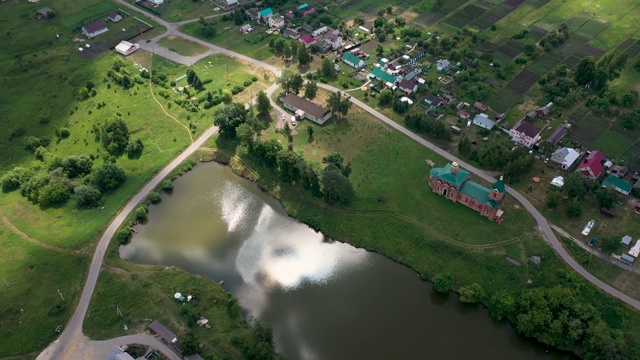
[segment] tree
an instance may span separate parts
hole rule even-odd
[[[546,206],[550,209],[555,209],[560,204],[561,200],[561,196],[560,192],[551,190],[548,194],[547,197]]]
[[[401,27],[405,25],[406,23],[405,18],[401,16],[397,16],[394,20],[396,26]]]
[[[638,91],[632,90],[623,95],[620,101],[621,105],[627,108],[630,108],[634,106],[637,101],[639,97],[639,95]]]
[[[147,199],[151,204],[157,204],[161,202],[162,198],[159,192],[155,191],[153,191],[148,194]]]
[[[277,164],[278,155],[283,148],[281,143],[275,139],[271,139],[271,140],[259,142],[254,146],[253,154],[261,161],[266,165],[269,166],[275,167]]]
[[[346,177],[342,175],[337,167],[330,165],[323,171],[321,183],[322,183],[322,191],[325,201],[330,204],[340,204],[347,205],[352,202],[355,197],[355,192],[352,185]]]
[[[247,121],[247,112],[242,104],[236,103],[231,104],[222,106],[214,112],[214,124],[220,128],[220,134],[228,138],[232,139],[236,137],[236,128]]]
[[[399,99],[395,99],[395,100],[392,107],[395,112],[401,114],[405,113],[408,110],[409,106],[407,102],[402,101]]]
[[[94,184],[102,191],[106,191],[113,190],[117,188],[123,184],[126,180],[126,174],[123,169],[114,164],[104,164],[99,168],[95,171],[94,178]]]
[[[492,296],[491,301],[492,306],[490,307],[491,313],[494,318],[499,321],[506,317],[510,316],[514,312],[516,303],[515,299],[505,290],[500,290]]]
[[[314,128],[310,125],[307,126],[307,130],[309,137],[309,143],[313,138]]]
[[[460,154],[467,155],[471,152],[471,141],[467,136],[463,136],[460,141],[458,145],[458,150]]]
[[[392,14],[393,10],[393,7],[389,5],[390,6],[387,6],[386,10],[387,14]]]
[[[282,180],[286,183],[295,182],[300,178],[300,169],[298,165],[303,159],[300,155],[292,151],[287,150],[283,150],[278,153],[277,163],[280,171]]]
[[[347,114],[353,104],[350,101],[350,96],[342,96],[342,93],[338,92],[332,92],[327,101],[329,109],[335,114],[339,114],[343,115],[343,117]]]
[[[296,94],[298,94],[302,88],[304,84],[304,80],[301,74],[294,74],[291,78],[291,84],[290,84],[292,92]]]
[[[147,218],[148,211],[148,207],[146,205],[142,205],[138,207],[137,207],[135,211],[136,220],[141,221]]]
[[[322,62],[320,70],[320,72],[323,76],[327,78],[331,78],[333,77],[335,73],[335,69],[333,63],[327,58],[325,58]]]
[[[293,54],[292,44],[288,42],[285,42],[283,46],[283,52],[282,50],[283,58],[285,61],[289,61],[292,58]]]
[[[591,185],[585,177],[578,173],[575,172],[568,175],[565,179],[565,183],[563,187],[569,197],[581,199],[587,194],[591,187]]]
[[[255,132],[252,126],[248,123],[243,123],[236,128],[236,136],[240,143],[244,144],[250,147],[253,145],[254,138]]]
[[[569,203],[567,208],[566,211],[566,215],[571,218],[578,218],[582,215],[583,211],[582,205],[578,198],[573,198]]]
[[[486,298],[486,293],[482,286],[477,283],[473,283],[473,284],[459,288],[460,297],[460,301],[467,303],[474,303],[481,302]]]
[[[201,352],[199,345],[199,342],[196,337],[193,331],[189,330],[185,336],[181,338],[182,348],[182,354],[186,356],[195,354]]]
[[[126,146],[125,150],[129,159],[139,159],[141,156],[144,149],[144,145],[141,139],[135,139],[137,140],[131,142]]]
[[[454,278],[453,275],[447,272],[442,272],[444,273],[439,273],[434,276],[432,280],[433,282],[434,289],[436,292],[445,294],[449,293],[454,282]]]
[[[626,112],[620,116],[619,121],[621,126],[627,129],[631,130],[635,128],[637,124],[640,120],[640,111],[628,111],[630,112]]]
[[[81,177],[90,173],[93,165],[93,161],[88,154],[84,154],[77,156],[73,155],[67,156],[62,160],[62,167],[67,177],[72,178]]]
[[[120,245],[124,245],[129,241],[132,232],[130,227],[125,225],[116,233],[116,237]]]
[[[310,166],[305,166],[302,171],[302,182],[304,190],[310,190],[313,196],[318,197],[322,196],[321,186],[320,181],[320,176],[317,171]]]
[[[308,50],[305,45],[301,46],[297,52],[297,58],[299,65],[304,66],[310,63],[310,55]]]
[[[163,181],[161,185],[161,189],[166,192],[169,192],[173,190],[173,182],[169,179],[167,179]]]
[[[272,106],[269,98],[267,94],[262,90],[258,93],[257,98],[257,107],[259,114],[264,115],[268,115],[271,110],[272,110]]]
[[[383,57],[384,55],[384,47],[380,44],[378,44],[376,49],[376,53],[378,57]]]
[[[364,16],[360,15],[359,15],[354,18],[354,23],[360,26],[364,25],[366,20]]]
[[[120,117],[106,122],[104,126],[102,127],[101,136],[103,146],[108,153],[116,157],[122,155],[129,141],[130,134],[127,125]]]
[[[305,86],[305,88],[304,97],[308,99],[313,99],[316,97],[318,86],[317,88],[317,83],[313,81],[308,81]]]
[[[378,100],[379,105],[384,106],[392,103],[394,96],[392,91],[388,89],[384,89],[379,93]]]
[[[44,136],[40,137],[30,136],[26,138],[23,140],[24,149],[33,152],[35,152],[37,148],[41,147],[45,147],[45,148],[49,145],[51,141],[48,137]]]
[[[584,85],[593,80],[595,75],[596,63],[593,57],[589,56],[582,59],[576,66],[574,73],[574,78],[576,82],[580,85]]]
[[[597,200],[599,205],[607,209],[611,209],[614,205],[617,199],[617,194],[615,190],[611,188],[599,188],[597,195]]]
[[[332,165],[338,168],[338,169],[342,169],[342,165],[344,161],[344,159],[343,155],[338,152],[334,152],[322,158],[322,162],[328,165]]]
[[[55,205],[61,204],[67,201],[71,197],[71,192],[67,184],[63,180],[60,179],[51,181],[40,189],[38,193],[38,203],[44,206]]]

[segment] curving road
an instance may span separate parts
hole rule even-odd
[[[72,359],[81,358],[78,354],[78,343],[89,341],[82,333],[82,326],[100,271],[109,242],[128,215],[153,189],[177,167],[202,145],[210,137],[219,130],[216,126],[212,126],[204,132],[201,136],[157,174],[133,197],[115,217],[102,236],[95,251],[84,288],[76,309],[61,336],[38,356],[38,359]],[[158,343],[154,337],[150,336],[139,335],[138,343],[155,347]],[[173,352],[164,354],[170,357]],[[116,341],[120,338],[112,340]]]
[[[155,347],[171,360],[178,359],[177,355],[155,337],[148,335],[138,335],[126,336],[104,341],[91,341],[82,334],[82,324],[92,297],[106,251],[110,240],[131,211],[151,191],[174,169],[203,144],[211,136],[219,129],[211,127],[199,138],[165,167],[134,196],[116,216],[100,239],[92,260],[87,278],[78,306],[66,328],[58,339],[51,344],[38,356],[38,360],[55,359],[104,358],[115,346],[135,343]],[[122,0],[115,0],[124,6],[143,13],[148,17],[167,28],[167,32],[152,39],[147,43],[142,43],[141,47],[181,64],[190,65],[204,57],[213,54],[223,54],[237,58],[270,71],[277,76],[281,76],[281,70],[273,66],[241,54],[211,44],[179,31],[178,27],[187,22],[169,23],[153,15],[149,14]],[[575,261],[558,239],[546,219],[527,199],[512,188],[507,187],[507,193],[519,201],[534,218],[545,239],[556,252],[571,268],[600,289],[640,311],[640,302],[596,278]],[[456,161],[464,168],[491,183],[496,180],[490,174],[469,164],[400,125],[356,98],[351,97],[350,101],[398,131],[450,161]],[[208,48],[207,53],[194,57],[185,57],[157,45],[157,40],[166,36],[178,36],[202,45]],[[318,83],[319,87],[334,92],[341,92],[341,90],[329,85]],[[270,98],[277,88],[275,84],[266,90]],[[285,113],[276,103],[271,102],[279,112]]]

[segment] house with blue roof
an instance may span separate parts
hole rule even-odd
[[[307,8],[308,8],[309,5],[306,3],[303,4],[299,6],[298,5],[298,10],[302,11],[303,10]]]
[[[495,122],[489,119],[488,115],[484,114],[485,113],[481,113],[477,115],[476,115],[474,119],[473,120],[473,124],[488,130],[490,130],[495,126]]]
[[[487,218],[500,224],[503,220],[502,216],[504,212],[502,209],[506,193],[506,188],[502,177],[493,184],[490,189],[469,179],[470,173],[460,168],[456,161],[441,167],[433,167],[430,172],[429,185],[432,191],[454,202],[462,204],[476,211]]]

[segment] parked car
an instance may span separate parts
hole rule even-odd
[[[414,102],[410,99],[406,97],[402,97],[401,96],[400,101],[408,103],[410,105],[414,104],[412,103]]]
[[[297,124],[297,122],[295,116],[294,115],[291,119],[291,124],[294,128]]]

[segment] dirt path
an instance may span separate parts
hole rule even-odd
[[[73,250],[61,248],[48,244],[36,239],[31,237],[17,228],[4,214],[0,214],[3,223],[7,228],[20,237],[25,240],[35,245],[54,251],[64,253],[73,253]]]
[[[152,76],[153,76],[152,72],[152,68],[149,68],[149,77],[150,75],[149,83],[149,87],[150,93],[153,99],[158,105],[164,113],[167,116],[172,119],[183,127],[184,127],[188,134],[190,139],[190,142],[193,143],[193,138],[191,130],[184,124],[178,119],[167,112],[163,106],[157,99],[153,91],[153,83],[151,80]]]

